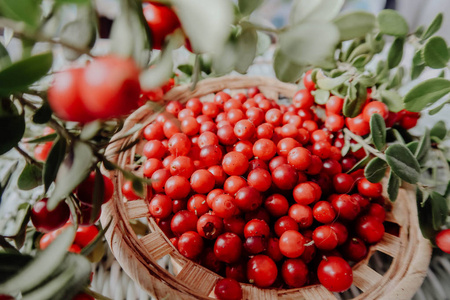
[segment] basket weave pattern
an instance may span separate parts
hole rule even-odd
[[[128,201],[122,196],[120,188],[124,180],[120,172],[112,171],[108,174],[115,184],[115,192],[112,200],[103,206],[101,220],[104,226],[111,221],[111,225],[105,236],[115,257],[127,274],[145,290],[158,299],[210,299],[213,295],[214,285],[220,276],[182,256],[158,227],[155,221],[149,214],[148,199]],[[398,236],[386,233],[381,241],[370,248],[367,258],[353,266],[354,285],[363,292],[354,299],[410,299],[419,287],[426,274],[431,254],[431,249],[427,241],[421,236],[417,221],[417,212],[414,195],[401,188],[398,199],[387,214],[386,221],[397,224],[400,228]],[[274,79],[262,77],[229,77],[201,81],[192,92],[189,86],[182,86],[175,88],[165,95],[165,100],[175,100],[184,102],[193,97],[197,97],[204,101],[212,100],[212,93],[227,89],[233,94],[255,85],[269,98],[279,100],[280,96],[291,98],[298,89],[295,85],[282,83]],[[141,137],[144,127],[155,119],[154,111],[148,106],[143,106],[128,117],[122,130],[112,140],[119,138],[136,124],[145,125],[139,131],[110,145],[106,153],[107,158],[128,170],[137,171],[134,162],[135,154],[141,153],[146,140],[142,140],[126,151],[118,152]],[[316,285],[295,289],[260,289],[250,284],[242,284],[244,299],[336,299],[337,295],[333,294],[320,285]],[[380,274],[368,265],[371,256],[378,251],[393,258],[390,266],[386,273]],[[128,221],[139,218],[147,218],[150,233],[142,237],[138,237]],[[174,270],[173,275],[158,264],[157,260],[167,255],[170,255]]]

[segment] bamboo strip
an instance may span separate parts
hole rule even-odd
[[[144,200],[132,200],[134,201],[129,201],[125,202],[125,208],[127,212],[127,215],[128,219],[135,219],[143,217],[147,217],[149,214],[149,210],[147,202]]]
[[[151,256],[154,260],[158,260],[165,256],[166,255],[171,253],[171,252],[175,250],[168,244],[167,243],[160,232],[153,232],[145,236],[140,239]]]

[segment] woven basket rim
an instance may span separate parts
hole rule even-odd
[[[105,235],[112,252],[127,274],[145,290],[157,298],[161,298],[172,295],[181,299],[210,299],[207,294],[199,293],[191,287],[199,282],[191,282],[190,275],[198,275],[207,287],[202,288],[211,290],[213,283],[206,282],[220,276],[199,265],[193,263],[180,255],[165,235],[159,236],[155,234],[146,240],[138,238],[132,229],[128,221],[130,214],[134,217],[145,217],[149,220],[151,229],[160,234],[158,226],[148,214],[142,214],[146,202],[141,200],[124,202],[119,188],[122,178],[121,174],[114,171],[108,173],[115,184],[114,199],[104,205],[101,220],[102,224],[106,225],[113,215],[112,224]],[[407,228],[402,226],[400,245],[398,252],[409,259],[409,263],[399,266],[397,271],[401,276],[386,277],[382,286],[371,286],[371,295],[364,293],[353,299],[410,299],[419,287],[426,274],[431,255],[431,248],[429,242],[422,237],[417,222],[417,210],[412,192],[402,189],[400,193],[402,198],[393,207],[403,223],[408,224]],[[183,101],[193,97],[199,97],[226,89],[236,90],[257,85],[262,91],[266,89],[271,93],[292,97],[297,90],[297,85],[282,83],[273,78],[268,77],[228,76],[218,78],[208,79],[199,82],[195,90],[191,91],[189,85],[176,87],[165,95],[164,101],[172,100]],[[122,130],[112,138],[118,141],[111,144],[108,148],[105,155],[114,162],[119,163],[128,162],[121,167],[130,167],[133,161],[129,158],[134,156],[137,150],[135,146],[125,152],[118,154],[117,150],[138,139],[144,127],[129,137],[118,139],[126,132],[136,124],[144,121],[144,125],[153,121],[156,116],[148,116],[154,110],[154,106],[143,106],[128,117]],[[282,298],[286,295],[297,292],[296,296],[307,295],[313,296],[318,299],[330,299],[323,296],[331,294],[325,292],[323,286],[315,285],[297,289],[281,290],[271,289],[259,289],[252,285],[244,284],[244,297],[254,298],[259,297],[275,297]],[[153,243],[163,241],[167,244],[160,246],[164,253],[168,252],[182,262],[181,269],[186,268],[188,274],[181,273],[176,277],[170,275],[153,260],[146,247]],[[366,259],[354,266],[353,269],[369,271],[365,269],[370,256]],[[414,246],[407,247],[403,244],[408,242],[405,238],[414,239]],[[398,203],[405,205],[402,212]],[[361,286],[367,286],[368,282],[361,282]],[[389,288],[388,295],[382,288]],[[392,267],[382,277],[391,272]],[[152,284],[148,283],[151,276]],[[381,244],[377,249],[383,249]]]

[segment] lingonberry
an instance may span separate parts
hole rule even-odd
[[[348,289],[351,285],[353,281],[353,274],[352,270],[350,266],[343,258],[339,257],[329,256],[321,261],[318,267],[317,271],[317,275],[319,280],[322,285],[330,291],[335,292],[342,292]]]
[[[242,289],[239,283],[235,279],[229,278],[223,278],[225,279],[221,279],[216,283],[214,291],[215,296],[220,300],[238,300],[242,299]]]
[[[281,274],[284,281],[287,285],[293,288],[298,288],[303,286],[307,282],[309,273],[307,265],[303,261],[302,259],[291,259],[286,260],[283,264],[281,268]]]
[[[276,265],[274,261],[269,257],[265,255],[256,255],[249,260],[247,264],[247,277],[250,283],[252,283],[259,287],[263,288],[271,286],[275,281],[278,274],[278,270]]]
[[[52,210],[47,209],[48,198],[43,198],[34,204],[31,210],[31,220],[36,230],[42,232],[46,233],[57,229],[63,226],[69,219],[70,215],[70,211],[69,207],[66,202],[62,201]]]

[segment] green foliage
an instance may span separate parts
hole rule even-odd
[[[402,60],[404,43],[404,38],[396,38],[392,44],[389,50],[387,61],[388,64],[388,68],[391,69],[398,66]]]
[[[53,57],[51,52],[35,55],[17,62],[0,71],[0,94],[6,95],[12,92],[23,91],[30,85],[42,78],[51,68],[53,61]]]
[[[447,64],[450,57],[447,45],[445,41],[442,37],[434,36],[429,39],[425,44],[423,50],[423,58],[426,65],[432,68],[437,69],[444,68]]]
[[[412,184],[416,183],[419,179],[420,175],[420,167],[418,161],[407,147],[401,144],[393,144],[387,148],[386,153],[386,160],[388,164],[391,168],[394,173],[403,180],[407,182]]]
[[[365,166],[364,173],[364,175],[369,182],[375,183],[380,182],[384,177],[388,166],[386,162],[379,158],[377,157],[373,159]]]
[[[19,189],[26,190],[30,190],[42,184],[42,166],[40,166],[32,164],[26,164],[19,177],[17,183],[17,187],[18,185]]]
[[[450,92],[450,81],[446,79],[442,78],[431,78],[420,83],[415,86],[405,95],[403,100],[406,109],[410,111],[419,112],[428,106],[434,103],[443,97]]]
[[[25,131],[25,123],[24,116],[19,114],[15,105],[8,99],[2,98],[0,101],[0,128],[3,128],[0,131],[0,155],[5,153],[17,145],[22,138]]]
[[[363,11],[357,11],[344,14],[339,16],[333,21],[339,30],[340,36],[341,41],[349,40],[363,37],[374,30],[376,23],[376,19],[374,15],[370,13]]]
[[[422,40],[425,40],[429,38],[438,31],[441,27],[443,20],[443,14],[441,13],[439,13],[434,19],[422,36]]]
[[[396,200],[398,196],[399,190],[401,183],[401,179],[391,170],[389,173],[388,183],[387,186],[387,190],[388,196],[390,201],[394,201]]]
[[[257,0],[251,1],[243,0],[239,0],[238,3],[239,11],[244,15],[249,15],[263,3],[263,0]]]
[[[0,14],[5,17],[10,18],[17,21],[24,22],[28,26],[33,29],[38,28],[41,11],[38,1],[30,0],[23,0],[19,1],[13,0],[2,0],[0,3]]]
[[[389,9],[385,9],[380,12],[377,17],[378,24],[380,32],[384,34],[400,37],[407,36],[409,29],[408,25],[406,21],[397,11]]]
[[[370,123],[370,130],[373,143],[378,150],[382,150],[385,146],[386,144],[386,128],[384,119],[378,114],[376,113],[371,116]]]

